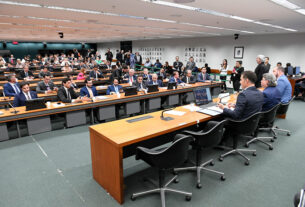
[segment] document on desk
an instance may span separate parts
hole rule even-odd
[[[181,116],[182,116],[186,113],[184,112],[175,110],[172,110],[164,112],[166,114],[174,115]]]
[[[196,111],[202,113],[209,115],[214,116],[221,114],[222,112],[223,114],[223,110],[216,106],[212,106],[204,109],[200,109]]]

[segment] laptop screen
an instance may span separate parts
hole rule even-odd
[[[196,101],[196,105],[202,105],[207,104],[211,102],[212,102],[212,96],[211,98],[210,88],[197,88],[193,90],[195,101]]]

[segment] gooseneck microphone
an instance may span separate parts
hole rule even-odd
[[[160,117],[162,121],[163,120],[166,121],[172,120],[175,118],[169,117],[164,117],[164,112],[172,110],[176,108],[177,107],[173,107],[171,108],[170,108],[163,110]]]
[[[13,105],[9,102],[7,103],[12,107],[14,111],[10,112],[14,114],[16,114],[20,112],[18,111],[17,111]]]

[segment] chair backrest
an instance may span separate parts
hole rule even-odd
[[[230,126],[230,130],[233,134],[240,135],[245,135],[252,134],[256,129],[258,125],[259,120],[261,116],[261,112],[258,112],[243,120],[236,120],[228,119],[228,125]]]
[[[223,134],[223,130],[226,120],[224,120],[220,122],[213,121],[209,121],[209,122],[204,130],[205,132],[198,136],[195,136],[194,135],[196,144],[200,145],[201,147],[208,148],[213,147],[219,144],[222,138]]]
[[[276,105],[272,108],[267,111],[263,112],[262,113],[259,123],[261,124],[262,123],[266,124],[273,123],[276,117],[277,111],[280,106],[280,103]]]
[[[284,104],[285,103],[281,103],[277,111],[277,114],[281,114],[279,115],[286,114],[287,113],[290,103],[292,102],[295,97],[292,97],[290,101],[289,102]]]
[[[150,165],[154,167],[156,167],[160,169],[170,169],[178,166],[184,162],[187,158],[188,154],[189,144],[192,139],[192,137],[188,135],[180,135],[180,138],[175,141],[168,146],[167,148],[160,150],[155,150],[149,149],[142,147],[137,147],[136,159],[141,159],[148,163]]]

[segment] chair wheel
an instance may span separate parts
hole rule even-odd
[[[132,195],[131,198],[132,201],[135,201],[136,199],[137,198]]]
[[[287,135],[288,136],[292,135],[288,132]]]
[[[223,161],[224,158],[223,157],[219,157],[219,161]]]
[[[222,175],[220,179],[222,180],[220,181],[225,181],[226,179],[224,175]]]
[[[272,142],[274,142],[274,139],[269,140]]]
[[[269,146],[269,150],[273,150],[273,147],[271,146]]]
[[[201,189],[202,185],[201,183],[197,183],[196,187],[199,189]]]
[[[246,161],[245,164],[246,165],[248,166],[250,164],[249,161]]]
[[[214,161],[210,162],[210,166],[214,166],[216,164],[213,162]]]
[[[174,181],[174,183],[179,183],[179,179],[177,177]]]
[[[253,152],[252,154],[253,156],[257,156],[256,152]]]
[[[246,143],[245,146],[247,148],[249,148],[249,144]]]
[[[191,196],[186,196],[185,199],[187,201],[191,201]]]

